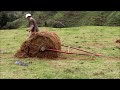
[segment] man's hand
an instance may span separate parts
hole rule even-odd
[[[30,32],[31,30],[29,27],[26,31]]]
[[[28,30],[29,29],[25,30],[28,31]]]
[[[35,25],[31,25],[26,31],[30,31],[28,32],[32,31],[32,30],[34,26]]]

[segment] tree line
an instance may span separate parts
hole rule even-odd
[[[25,14],[29,13],[33,14],[32,15],[37,21],[39,27],[52,27],[59,28],[68,27],[85,26],[120,26],[120,11],[0,11],[0,29],[14,29],[22,27],[26,27],[27,25],[27,21],[25,17]]]

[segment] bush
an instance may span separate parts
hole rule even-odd
[[[120,26],[120,12],[119,11],[115,11],[113,12],[107,17],[107,21],[105,25],[114,26]]]
[[[56,20],[64,17],[64,14],[61,12],[59,12],[55,14],[53,18]]]
[[[10,22],[9,23],[8,21],[5,27],[6,28],[11,29],[15,29],[19,27],[20,26],[18,20]]]
[[[48,27],[61,28],[65,27],[65,26],[62,22],[53,20],[48,20],[46,23]]]
[[[65,26],[62,22],[58,21],[56,21],[53,23],[53,27],[56,28],[64,28]]]

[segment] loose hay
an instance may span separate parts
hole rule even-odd
[[[20,48],[14,56],[20,58],[31,57],[46,58],[55,58],[59,57],[60,53],[51,51],[44,50],[46,51],[41,51],[41,48],[44,47],[46,48],[44,49],[54,49],[61,50],[61,43],[59,38],[58,35],[53,32],[44,31],[42,32],[38,32],[34,34],[33,34],[24,42],[23,43]]]

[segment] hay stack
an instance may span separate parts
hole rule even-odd
[[[56,52],[49,51],[45,50],[46,51],[41,51],[41,48],[44,47],[46,48],[44,49],[54,49],[61,50],[61,43],[59,38],[55,33],[46,31],[42,31],[44,32],[39,32],[31,35],[30,38],[28,38],[25,42],[24,41],[22,45],[15,55],[15,57],[21,58],[24,57],[31,57],[46,58],[55,58],[59,57],[60,53]]]

